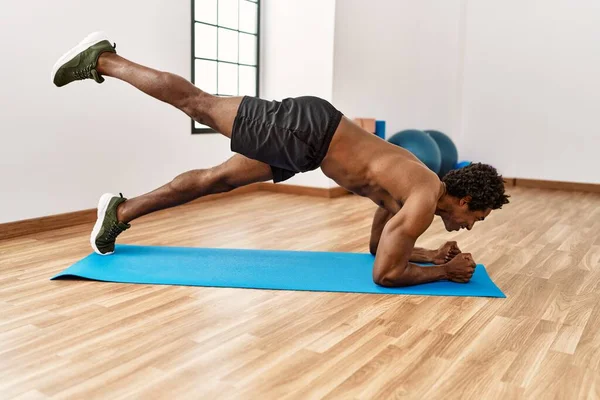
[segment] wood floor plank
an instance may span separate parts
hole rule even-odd
[[[571,368],[572,356],[562,353],[550,351],[544,358],[539,369],[535,374],[529,385],[526,385],[525,395],[529,398],[551,398],[556,394],[561,383],[567,383],[560,381],[566,373],[572,381],[568,385],[576,385],[579,377],[574,375],[575,369]],[[571,397],[563,397],[566,398],[576,398],[573,392]]]
[[[356,334],[351,335],[337,345],[336,349],[326,353],[322,363],[314,367],[314,371],[298,379],[297,384],[298,389],[290,392],[286,398],[294,399],[321,398],[331,391],[351,376],[369,360],[393,342],[395,338],[388,336],[383,332],[384,326],[378,323],[369,324],[362,329],[360,335]]]
[[[504,299],[434,297],[117,284],[87,281],[49,281],[50,277],[89,253],[89,226],[81,225],[0,241],[0,398],[16,399],[259,398],[295,399],[316,398],[407,398],[600,399],[600,194],[511,187],[511,203],[468,232],[447,233],[438,218],[417,244],[434,249],[447,240],[457,240],[462,250],[471,252],[508,296]],[[328,199],[257,191],[183,206],[142,217],[120,239],[121,243],[149,245],[367,252],[371,220],[375,208],[369,200],[353,196]]]
[[[600,371],[600,303],[596,303],[585,325],[584,329],[577,346],[574,357],[574,364],[581,367],[597,371]]]
[[[503,375],[502,380],[521,387],[527,387],[535,377],[539,370],[542,362],[546,356],[552,343],[554,343],[558,333],[558,327],[556,323],[540,320],[533,331],[527,337],[514,361],[510,366],[507,372]]]

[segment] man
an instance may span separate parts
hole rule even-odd
[[[194,170],[179,175],[169,183],[149,193],[132,199],[106,194],[101,197],[98,206],[98,219],[91,234],[91,245],[98,254],[106,255],[114,253],[115,238],[136,218],[155,211],[183,204],[202,196],[229,191],[235,188],[257,182],[268,181],[281,182],[300,172],[321,168],[326,175],[351,192],[369,198],[378,206],[373,222],[370,250],[376,256],[373,269],[373,281],[382,286],[405,286],[446,279],[456,282],[469,282],[476,265],[469,253],[461,253],[455,242],[448,242],[436,251],[414,248],[416,240],[430,225],[435,214],[441,217],[448,231],[468,229],[508,202],[502,178],[493,167],[481,164],[450,172],[442,181],[409,152],[368,133],[346,118],[327,101],[313,97],[302,97],[270,102],[253,97],[217,97],[204,92],[180,76],[139,65],[119,56],[105,34],[96,32],[88,36],[55,64],[52,74],[54,84],[60,87],[76,80],[91,79],[101,84],[107,76],[125,81],[149,95],[176,107],[192,118],[231,139],[231,150],[238,153],[221,165],[208,169]],[[410,262],[434,262],[436,266],[423,268]]]

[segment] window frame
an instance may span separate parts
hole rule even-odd
[[[207,59],[200,57],[196,57],[195,52],[195,31],[196,23],[201,23],[207,25],[216,27],[218,29],[225,29],[246,34],[256,35],[256,96],[259,97],[260,83],[260,62],[261,20],[261,0],[252,1],[250,0],[238,0],[239,2],[246,1],[257,4],[257,27],[256,34],[244,31],[242,31],[218,25],[218,4],[219,0],[216,0],[217,4],[217,24],[211,24],[195,20],[195,0],[190,0],[191,6],[191,81],[195,86],[195,59]],[[191,119],[191,134],[198,134],[219,133],[210,128],[196,128],[194,119]],[[238,65],[247,65],[239,62],[236,63],[224,61],[218,61],[218,54],[217,59],[212,61],[223,62]],[[217,40],[217,52],[218,50],[218,38]],[[240,45],[238,41],[238,50]]]

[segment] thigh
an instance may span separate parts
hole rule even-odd
[[[220,179],[229,186],[238,187],[254,183],[268,181],[273,179],[272,171],[270,165],[244,156],[239,154],[238,153],[219,166],[215,167],[215,171],[219,174]]]
[[[219,97],[215,96],[214,100],[208,110],[208,124],[211,128],[227,137],[231,138],[232,130],[235,118],[237,114],[241,101],[244,97]]]

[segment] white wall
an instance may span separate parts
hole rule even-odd
[[[411,128],[441,130],[457,138],[458,114],[457,96],[458,90],[461,0],[425,0],[421,1],[405,0],[344,0],[337,2],[335,24],[335,45],[333,103],[350,117],[373,117],[387,121],[387,137],[400,130]]]
[[[280,100],[284,98],[308,95],[317,96],[332,101],[334,38],[335,0],[262,0],[261,23],[261,58],[260,97],[272,100]],[[297,175],[284,183],[327,188],[336,185],[319,170]]]
[[[600,39],[600,4],[594,0],[510,0],[506,2],[455,0],[373,0],[368,3],[360,0],[263,0],[261,58],[261,97],[275,99],[310,94],[330,100],[348,116],[373,116],[388,121],[388,135],[403,128],[436,128],[448,133],[458,142],[461,157],[494,163],[505,175],[528,178],[600,183],[600,161],[596,154],[600,139],[594,125],[600,97],[600,53],[595,50]],[[231,156],[228,140],[218,135],[190,135],[190,122],[184,114],[142,94],[123,83],[109,80],[100,86],[88,80],[58,90],[50,83],[49,72],[56,58],[92,30],[105,29],[118,43],[118,52],[136,61],[190,77],[190,9],[188,1],[146,0],[119,1],[108,0],[101,6],[76,0],[36,1],[32,2],[4,2],[0,14],[0,35],[4,40],[0,76],[4,77],[0,102],[0,181],[2,185],[0,223],[94,207],[98,196],[105,191],[122,192],[131,197],[156,188],[184,170],[213,166]],[[319,170],[297,176],[286,183],[323,187],[333,185]]]
[[[143,94],[123,83],[108,79],[102,86],[90,81],[75,83],[59,90],[50,81],[50,71],[57,58],[91,31],[104,29],[117,43],[119,53],[135,61],[190,77],[190,1],[149,0],[121,1],[109,0],[100,6],[75,0],[37,1],[3,3],[0,19],[0,37],[5,38],[0,73],[4,78],[0,100],[0,138],[0,179],[3,193],[0,211],[0,223],[85,209],[95,207],[99,195],[106,191],[121,192],[130,197],[147,192],[167,182],[179,173],[196,168],[207,168],[231,157],[228,140],[218,135],[190,135],[190,120],[182,113]],[[333,40],[335,0],[286,1],[262,0],[261,97],[276,99],[309,94],[331,100],[333,73]],[[300,174],[285,183],[321,187],[333,186],[332,182],[319,170],[304,174]]]
[[[466,30],[464,84],[464,125],[461,149],[468,158],[484,160],[495,164],[508,176],[539,179],[600,183],[600,170],[598,116],[600,101],[600,52],[597,47],[600,42],[600,2],[593,0],[509,0],[500,2],[491,0],[468,1]]]
[[[230,156],[228,140],[218,135],[190,135],[190,120],[182,113],[141,93],[121,82],[108,80],[102,86],[91,81],[77,82],[59,90],[50,81],[50,71],[57,58],[91,31],[101,29],[113,37],[121,54],[136,61],[190,77],[190,1],[146,0],[125,1],[107,0],[101,4],[76,0],[56,0],[51,2],[38,0],[33,2],[3,2],[0,14],[0,35],[3,39],[3,56],[0,65],[0,74],[3,78],[0,99],[0,177],[2,196],[0,211],[0,223],[96,207],[97,198],[105,191],[122,192],[127,196],[139,195],[167,182],[178,174],[190,169],[208,167],[221,162]]]
[[[336,17],[333,103],[349,116],[371,116],[388,121],[387,136],[406,128],[436,128],[448,133],[457,143],[460,158],[491,163],[507,176],[525,178],[600,183],[600,158],[597,153],[600,142],[596,118],[600,95],[600,53],[597,49],[600,37],[600,2],[593,0],[572,1],[568,0],[427,0],[418,2],[407,0],[343,0],[336,3]]]

